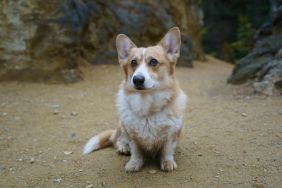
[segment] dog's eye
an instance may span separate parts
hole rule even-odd
[[[149,65],[152,66],[156,66],[159,62],[155,59],[154,58],[150,60]]]
[[[136,60],[132,60],[131,63],[131,67],[135,68],[138,64]]]

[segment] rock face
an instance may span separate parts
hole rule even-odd
[[[251,52],[246,56],[240,60],[240,63],[235,66],[232,73],[228,79],[228,83],[235,84],[241,84],[247,81],[251,81],[255,91],[261,93],[268,95],[273,95],[274,90],[281,90],[282,74],[282,6],[276,10],[276,11],[271,21],[266,23],[256,32],[255,37],[255,45]]]
[[[63,1],[51,0],[46,3],[40,0],[5,0],[0,2],[0,80],[25,80],[29,81],[64,80],[67,82],[74,82],[81,79],[81,73],[76,69],[81,62],[88,62],[96,64],[101,63],[116,63],[117,57],[115,47],[115,38],[118,33],[124,33],[131,37],[134,42],[138,45],[151,45],[157,42],[164,34],[168,29],[174,26],[179,26],[182,31],[183,42],[179,64],[192,66],[192,58],[203,59],[204,55],[202,51],[200,43],[201,39],[200,31],[202,22],[202,14],[200,9],[193,0],[179,0],[173,1],[165,0],[159,1],[141,0],[137,1],[121,0],[115,0],[111,1],[105,0],[67,0]]]

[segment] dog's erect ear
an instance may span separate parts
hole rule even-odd
[[[170,62],[176,62],[180,54],[181,38],[181,36],[180,31],[178,27],[174,27],[170,29],[159,43],[159,45],[163,47],[166,51],[167,57],[168,58]]]
[[[120,63],[122,65],[126,63],[128,59],[129,53],[129,52],[133,47],[137,47],[136,46],[127,36],[123,34],[119,34],[116,39],[116,46],[118,53],[119,64]]]

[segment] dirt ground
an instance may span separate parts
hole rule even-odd
[[[282,97],[269,97],[250,95],[241,87],[226,85],[226,80],[233,66],[216,61],[205,63],[196,62],[194,69],[184,68],[177,68],[177,75],[182,88],[190,97],[185,123],[185,127],[175,155],[178,169],[171,173],[166,173],[159,170],[158,164],[153,163],[146,166],[138,173],[125,173],[124,166],[130,157],[119,156],[113,148],[108,148],[83,156],[81,150],[88,139],[101,131],[114,128],[117,124],[118,120],[115,107],[115,97],[119,83],[123,76],[122,72],[118,66],[110,65],[101,65],[85,70],[85,80],[77,84],[67,85],[60,84],[56,85],[45,84],[10,82],[0,83],[0,187],[112,187],[229,187],[236,187],[275,188],[282,187]]]

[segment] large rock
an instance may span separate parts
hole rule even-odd
[[[228,83],[235,84],[240,84],[244,83],[248,81],[252,82],[255,92],[262,93],[268,95],[273,95],[275,89],[281,90],[282,72],[282,10],[281,6],[276,12],[271,21],[266,23],[256,32],[255,37],[255,45],[251,52],[245,57],[241,59],[239,63],[233,69],[232,73],[228,79]]]
[[[75,78],[73,81],[77,81],[81,78],[81,74],[68,70],[76,69],[81,62],[102,63],[116,63],[117,56],[114,44],[116,33],[124,33],[130,36],[137,45],[151,45],[157,42],[164,34],[168,29],[174,26],[179,26],[182,31],[183,42],[179,64],[192,66],[192,58],[203,59],[204,55],[201,48],[201,37],[200,32],[202,21],[202,15],[201,10],[193,0],[181,0],[171,1],[167,0],[157,1],[143,0],[139,1],[119,0],[115,0],[111,1],[107,0],[67,0],[63,1],[51,0],[47,3],[40,0],[11,0],[0,2],[0,51],[0,80],[22,80],[33,81],[58,80],[68,78]],[[68,76],[71,72],[74,76]],[[73,82],[68,79],[67,82]]]

